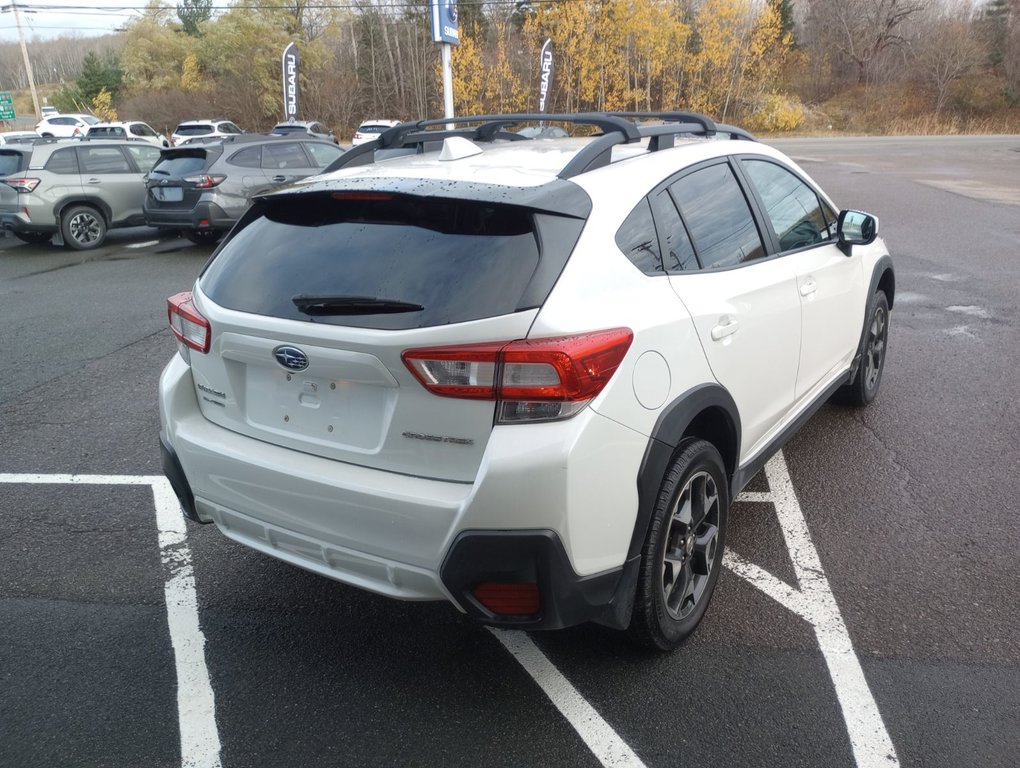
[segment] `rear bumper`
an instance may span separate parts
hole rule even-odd
[[[41,224],[33,222],[25,217],[23,213],[0,211],[0,229],[15,232],[56,232],[59,228],[55,225]]]
[[[565,422],[528,426],[528,443],[523,443],[518,427],[496,428],[489,442],[475,483],[432,480],[348,464],[286,449],[227,430],[207,420],[200,412],[190,368],[176,355],[161,377],[160,398],[164,468],[185,507],[190,493],[194,504],[192,519],[215,523],[226,536],[262,552],[339,581],[396,598],[415,600],[446,599],[485,623],[530,628],[557,628],[590,621],[624,627],[629,620],[637,564],[625,562],[636,516],[636,475],[648,439],[590,411]],[[529,617],[498,617],[487,611],[470,592],[481,581],[519,580],[529,576],[539,584],[541,612]]]
[[[215,229],[224,230],[231,228],[237,219],[229,214],[216,204],[201,200],[193,209],[156,209],[145,206],[143,210],[145,223],[150,226],[164,228],[175,228],[205,230]]]

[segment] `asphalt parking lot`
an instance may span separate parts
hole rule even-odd
[[[649,766],[1014,766],[1020,763],[1020,503],[1020,383],[1020,141],[1019,137],[919,139],[805,139],[776,141],[842,205],[876,213],[898,269],[889,356],[879,400],[863,412],[826,405],[751,485],[732,512],[724,573],[705,621],[690,641],[670,656],[639,651],[614,632],[590,625],[555,633],[496,633],[469,622],[446,604],[395,602],[339,585],[234,545],[208,526],[186,525],[160,476],[155,391],[160,370],[174,350],[164,310],[166,296],[190,286],[211,250],[142,230],[114,232],[103,249],[85,254],[0,239],[0,543],[0,766]]]

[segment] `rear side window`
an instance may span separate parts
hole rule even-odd
[[[308,143],[304,145],[305,150],[312,156],[315,167],[322,168],[337,159],[344,151],[335,145],[320,143]]]
[[[619,248],[635,266],[643,272],[650,275],[663,274],[661,253],[651,210],[647,199],[642,199],[621,226],[616,235],[616,241]]]
[[[54,151],[46,163],[44,167],[47,171],[58,174],[79,174],[79,169],[77,156],[74,148],[64,148]]]
[[[249,168],[261,168],[261,157],[262,151],[260,146],[246,148],[234,154],[227,161],[232,165]]]
[[[140,170],[144,172],[150,170],[160,158],[160,152],[158,148],[152,146],[136,144],[128,144],[126,148]]]
[[[697,170],[681,178],[669,187],[687,226],[703,268],[708,269],[734,266],[763,256],[764,250],[761,238],[747,202],[728,164],[721,163]]]
[[[349,193],[315,193],[270,199],[247,217],[241,229],[229,239],[201,277],[201,289],[220,306],[255,314],[348,326],[399,329],[443,325],[508,314],[544,301],[579,234],[584,221],[533,213],[525,209],[491,203],[370,193],[358,200]],[[293,299],[302,295],[320,297],[372,297],[422,306],[421,310],[395,313],[307,315],[298,310]],[[547,233],[548,254],[540,257],[538,227]],[[540,266],[543,257],[552,261]]]

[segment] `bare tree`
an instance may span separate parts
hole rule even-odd
[[[985,51],[976,39],[971,24],[959,19],[943,18],[935,20],[929,24],[916,48],[915,61],[921,76],[933,90],[935,99],[934,109],[937,115],[946,106],[952,84],[979,66],[985,56]]]
[[[904,46],[907,42],[902,29],[905,21],[926,8],[924,0],[811,0],[806,22],[816,49],[831,53],[833,49],[844,57],[847,63],[855,70],[857,83],[871,82],[874,71],[884,56]]]

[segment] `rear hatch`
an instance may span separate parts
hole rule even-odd
[[[28,167],[31,154],[31,146],[24,149],[5,147],[0,147],[0,180],[5,182],[9,179],[14,180],[23,176],[23,171]],[[1,183],[0,188],[0,212],[11,213],[18,211],[19,193],[10,183]]]
[[[494,423],[494,401],[439,396],[428,391],[401,359],[405,350],[524,339],[539,309],[557,279],[584,224],[582,219],[495,203],[371,192],[313,192],[281,195],[260,201],[242,220],[200,277],[194,302],[213,328],[210,353],[190,355],[198,400],[206,418],[226,428],[271,443],[344,462],[423,477],[466,482],[474,479]],[[457,373],[467,381],[479,373],[468,364]]]
[[[191,210],[196,206],[204,191],[214,185],[212,178],[205,173],[222,152],[222,146],[189,146],[163,151],[159,160],[146,176],[147,197],[146,208],[153,210]]]

